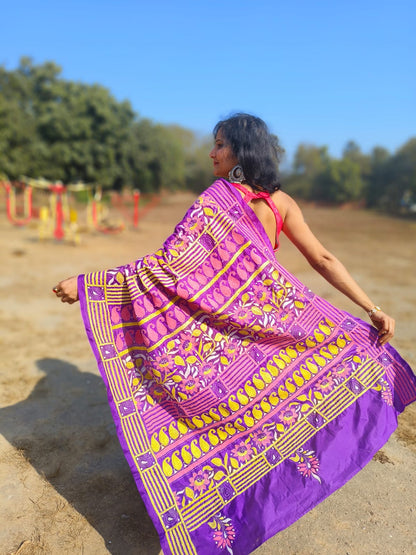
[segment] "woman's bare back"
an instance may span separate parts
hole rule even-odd
[[[273,246],[276,244],[277,225],[275,216],[266,199],[259,198],[261,199],[251,199],[248,204],[253,210],[263,227]],[[276,207],[282,219],[283,223],[285,219],[288,208],[288,195],[279,190],[271,194],[270,198]]]

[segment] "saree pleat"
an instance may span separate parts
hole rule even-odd
[[[158,531],[165,555],[228,553],[247,554],[315,506],[359,471],[386,441],[397,425],[397,414],[416,399],[416,380],[409,366],[390,345],[379,346],[376,329],[318,297],[276,261],[271,243],[253,211],[226,180],[218,180],[197,199],[159,251],[122,267],[80,276],[78,282],[83,320],[104,381],[118,436],[144,503]]]

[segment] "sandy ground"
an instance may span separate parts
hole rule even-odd
[[[160,553],[158,538],[134,484],[116,437],[104,389],[83,330],[78,306],[61,305],[50,291],[58,280],[76,273],[111,267],[128,262],[156,249],[181,217],[192,200],[190,195],[182,194],[164,198],[158,207],[146,215],[138,230],[127,229],[120,235],[88,234],[77,247],[52,241],[40,242],[35,225],[17,229],[7,222],[1,196],[0,233],[1,270],[0,281],[1,356],[0,381],[0,554],[19,554],[156,555]],[[401,414],[398,430],[368,466],[345,486],[293,525],[270,540],[256,551],[256,555],[287,554],[416,554],[416,403]],[[415,329],[416,299],[416,223],[359,211],[305,207],[306,219],[325,245],[337,254],[374,300],[396,317],[397,333],[392,343],[416,369]],[[315,291],[339,306],[361,316],[361,311],[312,272],[304,260],[287,242],[283,241],[280,260]]]

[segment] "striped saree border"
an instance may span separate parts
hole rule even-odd
[[[348,387],[348,382],[343,384],[328,398],[317,407],[305,414],[301,421],[294,426],[281,438],[270,447],[222,482],[216,486],[217,492],[225,482],[231,485],[236,495],[243,493],[267,474],[271,470],[285,461],[300,447],[306,443],[321,430],[334,420],[361,397],[368,392],[383,372],[381,365],[373,364],[367,364],[358,374],[361,378],[362,387],[356,395]],[[209,520],[219,511],[233,500],[234,496],[227,501],[223,500],[218,492],[217,496],[212,489],[205,494],[202,494],[197,500],[187,505],[182,511],[183,519],[191,532]],[[279,457],[277,464],[270,464],[267,460],[266,455],[269,450],[276,450]],[[308,420],[313,413],[322,416],[322,422],[320,426],[314,427]],[[354,374],[349,379],[358,379]],[[366,380],[368,386],[363,386]],[[368,370],[368,378],[365,371]]]
[[[175,501],[173,493],[164,474],[159,466],[155,464],[148,469],[143,470],[139,463],[142,457],[150,453],[150,445],[140,413],[136,410],[126,415],[121,407],[133,402],[131,394],[125,395],[130,388],[121,363],[117,355],[107,359],[100,347],[105,347],[111,340],[111,329],[107,312],[97,308],[103,306],[103,299],[92,299],[88,297],[88,287],[101,288],[106,294],[106,271],[82,276],[78,280],[78,287],[80,294],[84,291],[87,310],[87,320],[83,314],[91,343],[96,345],[95,352],[101,372],[108,389],[110,403],[114,418],[117,413],[121,433],[120,442],[126,446],[131,467],[134,466],[140,477],[145,493],[151,501],[160,525],[164,529],[168,543],[176,548],[173,553],[192,555],[197,555],[183,519],[179,515],[179,521],[173,526],[166,525],[169,510],[175,507]],[[104,334],[100,328],[104,327]]]

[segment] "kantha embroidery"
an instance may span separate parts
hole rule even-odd
[[[237,193],[225,180],[219,180],[199,197],[161,249],[131,264],[107,271],[88,274],[79,278],[79,291],[84,322],[108,392],[109,400],[121,443],[146,506],[160,535],[165,554],[211,554],[213,549],[242,554],[248,553],[322,499],[322,488],[331,493],[349,479],[387,439],[396,426],[396,414],[416,398],[415,379],[410,369],[391,346],[380,347],[375,329],[316,296],[277,262],[271,249],[262,239],[258,222]],[[370,431],[361,429],[356,413],[376,423]],[[236,515],[252,511],[245,519],[241,523]],[[348,455],[343,451],[348,437]]]

